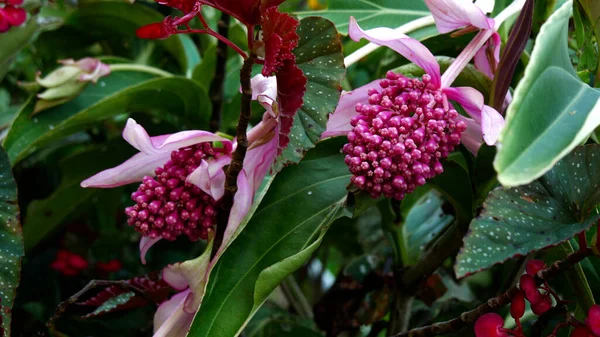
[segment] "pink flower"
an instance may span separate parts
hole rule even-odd
[[[355,19],[350,18],[349,35],[355,41],[365,38],[373,43],[391,48],[427,72],[421,79],[410,79],[400,74],[388,73],[385,79],[376,81],[343,95],[335,112],[329,119],[324,137],[347,135],[349,143],[344,148],[346,163],[353,174],[352,182],[361,189],[367,190],[374,198],[383,195],[400,199],[444,170],[439,160],[446,157],[461,142],[475,154],[483,141],[490,145],[495,144],[504,121],[501,115],[494,109],[485,105],[483,95],[475,89],[468,87],[451,87],[450,85],[469,60],[460,56],[442,76],[436,59],[426,47],[416,40],[387,28],[380,28],[364,31],[359,27]],[[451,100],[461,105],[471,118],[462,116],[452,107]]]
[[[497,31],[502,23],[511,15],[516,13],[524,5],[524,0],[518,0],[514,2],[504,11],[494,19],[488,18],[486,14],[491,12],[494,7],[494,0],[479,0],[474,3],[470,0],[425,0],[426,4],[430,10],[440,33],[448,33],[460,29],[466,32],[480,30],[480,32],[471,44],[477,45],[474,60],[475,67],[482,72],[493,79],[500,58],[501,38]]]

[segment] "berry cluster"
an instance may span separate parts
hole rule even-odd
[[[351,182],[360,189],[368,191],[375,199],[382,195],[399,200],[429,179],[443,172],[443,168],[440,159],[447,157],[460,142],[462,132],[466,131],[466,122],[456,120],[459,114],[450,104],[445,94],[430,84],[431,78],[427,73],[420,79],[407,77],[388,71],[386,78],[379,82],[381,89],[371,88],[368,92],[368,104],[357,104],[356,109],[358,114],[350,120],[353,129],[348,135],[348,144],[344,145],[345,161],[353,175]]]
[[[0,0],[0,33],[6,32],[13,26],[20,26],[26,21],[27,15],[26,11],[23,8],[17,7],[22,5],[23,0]]]
[[[74,276],[79,274],[88,267],[88,261],[81,256],[66,250],[59,250],[57,254],[56,259],[51,265],[51,268],[57,271],[66,276]]]
[[[170,161],[155,170],[155,178],[146,176],[136,192],[132,193],[132,199],[136,204],[125,209],[128,219],[128,224],[132,226],[143,235],[152,238],[161,238],[173,241],[180,235],[184,234],[192,241],[207,239],[208,235],[216,221],[217,211],[217,201],[196,186],[186,180],[187,176],[200,166],[202,160],[215,156],[215,150],[210,143],[202,143],[183,148],[172,152]]]
[[[552,308],[553,304],[552,296],[558,304],[565,304],[545,281],[542,286],[538,286],[534,277],[538,272],[546,267],[543,261],[537,260],[528,261],[526,268],[527,273],[521,276],[519,286],[519,290],[513,297],[511,302],[510,313],[516,323],[517,328],[513,330],[504,328],[504,319],[499,315],[495,313],[489,313],[481,316],[477,321],[475,325],[475,333],[476,337],[525,337],[520,320],[523,316],[525,312],[525,300],[530,301],[532,312],[537,315],[542,315]],[[579,322],[570,316],[567,322],[558,323],[549,337],[556,337],[559,329],[573,325],[574,329],[570,336],[573,337],[600,337],[600,305],[594,305],[590,309],[585,323]],[[544,293],[539,291],[544,289]]]

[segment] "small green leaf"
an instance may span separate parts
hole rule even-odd
[[[2,333],[2,337],[11,337],[11,310],[19,282],[21,265],[21,259],[24,255],[23,242],[21,227],[19,220],[20,215],[17,198],[17,187],[11,171],[11,166],[6,153],[0,149],[0,203],[3,207],[0,207],[0,247],[2,247],[0,254],[0,333]]]
[[[36,98],[31,99],[19,113],[7,135],[4,144],[14,165],[40,147],[45,145],[49,142],[85,129],[101,121],[122,113],[131,112],[149,112],[162,113],[161,118],[167,116],[174,119],[184,129],[202,129],[206,127],[210,114],[211,105],[205,90],[195,82],[186,78],[178,77],[152,79],[150,74],[138,72],[120,71],[100,80],[96,85],[88,85],[82,94],[67,103],[44,111],[30,118]]]
[[[38,28],[38,25],[35,17],[29,19],[25,25],[18,27],[13,27],[7,32],[0,34],[0,57],[0,83],[8,70],[13,58],[20,50],[26,46]]]
[[[238,334],[276,286],[286,277],[302,265],[311,255],[318,246],[329,225],[336,219],[345,215],[346,186],[350,183],[350,176],[340,151],[342,144],[338,139],[323,141],[297,165],[288,166],[276,176],[253,216],[244,229],[223,254],[212,271],[205,296],[195,318],[188,336],[232,337]]]
[[[492,192],[484,204],[484,209],[480,215],[471,222],[470,230],[464,241],[464,246],[458,256],[455,268],[458,277],[462,277],[501,262],[518,255],[526,255],[530,252],[558,244],[587,229],[600,218],[600,214],[596,208],[600,201],[600,145],[595,144],[578,148],[562,160],[543,177],[528,185],[512,188],[500,188]]]
[[[345,75],[342,47],[339,37],[334,25],[327,20],[316,17],[311,17],[302,20],[297,30],[300,40],[298,46],[294,51],[298,66],[302,70],[308,81],[305,94],[303,98],[303,104],[296,114],[291,132],[289,144],[277,161],[275,171],[280,169],[286,164],[299,162],[306,151],[314,147],[321,135],[325,130],[328,117],[335,110],[341,94],[341,82]]]
[[[323,17],[334,22],[338,30],[344,35],[348,34],[349,17],[354,16],[363,29],[368,29],[380,27],[386,27],[395,28],[414,20],[430,15],[428,8],[423,1],[372,0],[357,0],[353,1],[341,0],[329,0],[327,3],[327,9],[319,11],[294,12],[294,14],[302,18],[315,15]]]
[[[133,292],[126,292],[115,296],[109,299],[97,308],[91,313],[83,317],[88,318],[96,316],[116,310],[117,307],[127,304],[130,300],[137,295]]]

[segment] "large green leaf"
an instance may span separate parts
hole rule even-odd
[[[161,13],[141,4],[133,4],[123,1],[107,0],[93,1],[82,1],[78,10],[72,13],[66,20],[69,25],[75,26],[93,36],[100,38],[114,38],[115,35],[125,37],[134,38],[136,29],[144,25],[165,20]],[[182,34],[178,34],[163,40],[157,40],[156,43],[163,47],[177,60],[185,74],[191,75],[195,67],[200,61],[200,57],[198,51],[190,37]]]
[[[204,129],[208,122],[211,106],[205,90],[194,81],[179,77],[152,79],[152,76],[146,73],[123,71],[113,73],[109,76],[100,80],[97,85],[88,85],[84,92],[70,102],[42,112],[30,118],[36,100],[32,98],[23,108],[14,122],[4,142],[5,147],[13,164],[21,160],[48,142],[85,129],[98,122],[125,112],[160,112],[172,118],[183,128]]]
[[[289,166],[277,175],[253,216],[244,229],[224,253],[213,270],[200,309],[195,318],[188,336],[233,337],[241,330],[275,287],[286,277],[302,265],[311,255],[318,246],[325,232],[333,220],[346,214],[344,206],[346,198],[346,187],[349,183],[350,174],[345,165],[340,150],[342,143],[338,140],[332,139],[321,143],[313,150],[297,165]]]
[[[600,214],[596,207],[600,201],[600,145],[595,144],[578,148],[562,160],[551,170],[538,180],[528,185],[512,188],[500,188],[492,192],[484,204],[484,211],[472,221],[469,233],[464,240],[464,246],[458,256],[455,268],[457,276],[461,277],[504,261],[516,255],[526,255],[530,252],[560,243],[587,229],[600,218]]]
[[[585,139],[600,123],[600,108],[597,104],[600,93],[580,81],[570,63],[568,45],[568,25],[573,1],[567,1],[560,9],[556,11],[542,27],[523,78],[516,89],[513,100],[507,112],[506,125],[500,137],[500,146],[494,165],[498,173],[498,179],[504,186],[516,186],[529,183],[543,175],[557,162]]]
[[[49,234],[55,230],[70,216],[86,211],[86,207],[91,201],[104,195],[119,198],[123,189],[85,189],[80,186],[81,181],[105,169],[118,165],[134,153],[130,147],[121,140],[104,145],[87,147],[61,159],[59,166],[61,173],[61,183],[52,194],[45,199],[33,201],[28,207],[24,224],[24,237],[26,251],[30,250]]]
[[[9,69],[10,63],[15,55],[23,48],[24,48],[37,30],[38,26],[37,22],[35,18],[31,18],[25,25],[18,27],[13,27],[7,32],[0,34],[0,57],[0,83]]]
[[[290,137],[290,143],[279,158],[276,164],[277,169],[290,162],[297,162],[301,160],[307,150],[313,148],[325,130],[328,117],[335,110],[341,93],[341,82],[345,75],[342,46],[334,25],[327,20],[316,17],[310,17],[302,20],[297,30],[300,37],[299,45],[294,51],[298,65],[308,80],[302,106],[296,114]]]
[[[271,308],[270,306],[264,305],[257,313],[248,324],[247,328],[244,331],[246,337],[279,337],[283,336],[290,337],[322,337],[323,335],[314,329],[314,321],[307,319],[303,320],[297,317],[290,315],[287,311],[277,308]]]
[[[430,15],[428,8],[423,1],[374,0],[356,0],[352,1],[342,0],[329,0],[327,3],[327,9],[318,11],[295,12],[300,18],[315,15],[321,16],[334,22],[338,30],[344,34],[348,34],[349,17],[354,16],[363,29],[368,29],[380,27],[388,27],[395,28],[419,18]]]
[[[4,337],[11,337],[11,310],[19,281],[19,277],[21,265],[21,259],[24,254],[22,234],[19,218],[19,211],[17,199],[17,187],[11,171],[11,166],[6,153],[0,149],[0,245],[2,248],[0,255],[0,334]]]

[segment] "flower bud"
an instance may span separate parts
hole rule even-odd
[[[600,336],[600,305],[593,305],[589,310],[588,314],[588,318],[586,319],[586,323],[589,328],[596,336]]]
[[[531,308],[533,313],[538,316],[543,314],[549,310],[552,306],[552,300],[548,294],[541,296],[541,299],[538,303],[534,304],[532,302]]]
[[[515,319],[519,319],[523,317],[525,310],[525,297],[523,292],[519,291],[513,298],[511,304],[510,310],[511,316]]]
[[[526,273],[534,278],[538,271],[543,269],[547,267],[546,266],[544,262],[540,260],[535,260],[535,259],[527,262],[526,267]]]
[[[475,335],[477,337],[507,337],[509,336],[503,327],[504,323],[504,319],[496,313],[488,313],[483,315],[476,321],[474,329]]]

